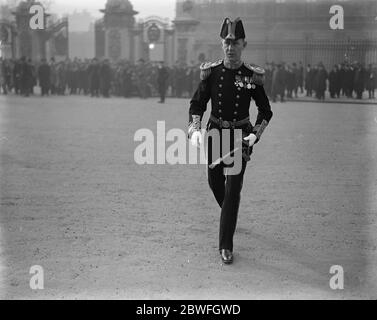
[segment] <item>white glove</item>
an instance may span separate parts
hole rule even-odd
[[[244,140],[249,142],[249,146],[252,147],[255,143],[257,139],[257,136],[254,134],[250,134],[250,135],[244,138]]]
[[[198,147],[203,143],[203,139],[202,135],[200,131],[196,131],[192,134],[191,138],[191,142],[193,146]]]

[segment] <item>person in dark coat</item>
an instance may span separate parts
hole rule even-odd
[[[29,88],[29,92],[30,94],[34,94],[34,88],[37,84],[37,71],[36,67],[33,63],[31,59],[29,58],[27,62],[31,73],[31,79],[30,79],[28,84]]]
[[[345,86],[345,91],[346,95],[348,98],[352,98],[353,96],[353,84],[354,74],[354,70],[352,66],[346,66],[345,71],[345,80],[344,78]]]
[[[192,96],[194,92],[193,82],[194,78],[194,67],[192,66],[188,66],[186,72],[185,90],[183,90],[187,92],[188,96]]]
[[[265,82],[264,88],[265,88],[266,93],[268,97],[271,97],[272,80],[273,70],[273,63],[267,63],[266,65]]]
[[[21,59],[17,60],[16,60],[14,65],[13,72],[13,80],[14,84],[15,92],[17,95],[21,94],[21,83],[22,67],[22,63],[23,63]]]
[[[147,66],[144,59],[139,59],[138,64],[136,68],[135,76],[136,84],[138,89],[139,95],[139,97],[143,99],[147,99],[148,96],[147,93],[148,88],[147,83],[149,74],[148,73]]]
[[[158,71],[157,79],[159,95],[160,95],[160,99],[159,103],[165,103],[166,94],[169,76],[169,74],[168,69],[164,66],[164,62],[161,62],[159,66]]]
[[[278,64],[276,69],[273,71],[272,80],[272,96],[273,102],[276,102],[277,96],[281,96],[280,97],[281,102],[284,102],[285,88],[285,73],[282,64]]]
[[[184,90],[186,74],[184,66],[180,65],[176,70],[176,96],[179,98],[181,98],[183,94]]]
[[[297,85],[300,90],[300,93],[303,94],[304,90],[303,92],[304,86],[303,88],[304,82],[304,68],[302,62],[300,61],[299,63],[297,75]],[[297,98],[297,93],[296,96]]]
[[[64,63],[66,62],[61,61],[57,66],[57,86],[56,84],[57,90],[57,94],[60,95],[65,95],[67,85],[68,81],[68,64]]]
[[[51,95],[53,95],[57,94],[57,66],[55,62],[55,58],[53,56],[50,60],[49,67],[50,65],[50,91]]]
[[[69,63],[68,72],[68,85],[70,92],[71,95],[76,94],[77,94],[78,89],[79,85],[79,63],[77,59],[76,59],[71,63]]]
[[[200,82],[200,69],[198,64],[197,66],[194,70],[193,81],[193,86],[194,90],[197,88]],[[170,70],[169,68],[169,72],[170,74]]]
[[[133,71],[131,66],[130,63],[126,63],[122,69],[121,70],[121,79],[122,93],[125,98],[126,96],[126,98],[131,96],[133,91]]]
[[[88,72],[90,89],[91,97],[99,97],[100,85],[100,68],[99,63],[97,58],[93,58],[92,62],[88,68]]]
[[[44,96],[49,94],[50,87],[51,83],[51,69],[47,62],[45,58],[41,59],[41,64],[38,69],[38,73],[39,85],[41,88],[41,96]]]
[[[6,95],[8,94],[7,89],[5,77],[5,59],[4,61],[2,57],[0,57],[0,94],[2,89],[3,90],[3,94]]]
[[[101,93],[105,98],[109,98],[110,96],[110,91],[112,80],[112,72],[109,60],[107,59],[106,59],[101,63],[100,68],[100,81]]]
[[[79,82],[80,82],[79,86],[80,90],[79,88],[80,94],[81,92],[85,95],[88,95],[89,91],[90,91],[89,86],[90,86],[89,73],[89,63],[86,59],[80,67],[79,74]]]
[[[295,75],[293,69],[290,65],[287,64],[285,69],[286,79],[285,84],[286,82],[287,96],[289,98],[293,98],[293,93],[295,89]]]
[[[342,63],[339,68],[338,74],[339,78],[339,89],[340,93],[339,96],[345,96],[346,92],[345,94],[345,65],[346,64]]]
[[[377,78],[376,69],[374,69],[372,64],[369,64],[369,66],[367,70],[366,69],[365,78],[366,88],[368,92],[369,98],[370,99],[374,99],[375,95],[376,84]]]
[[[328,77],[327,71],[325,69],[323,64],[321,63],[318,64],[318,69],[316,73],[314,81],[316,93],[316,98],[320,100],[324,100],[325,98],[326,85],[326,81]]]
[[[334,65],[334,66],[330,73],[329,74],[329,90],[331,98],[335,98],[335,97],[339,98],[340,88],[339,70],[338,65]]]
[[[355,69],[354,78],[353,84],[354,82],[354,91],[355,89],[357,99],[362,99],[362,95],[365,88],[365,82],[364,84],[365,78],[365,70],[361,64],[360,63],[358,63]]]
[[[12,68],[11,61],[5,59],[3,65],[3,73],[5,89],[4,91],[10,92],[12,89]]]
[[[307,93],[306,94],[307,97],[311,97],[313,93],[313,87],[314,75],[314,71],[310,64],[308,64],[307,67],[306,71],[305,84],[305,88]]]
[[[31,89],[33,85],[34,80],[33,77],[33,73],[32,66],[26,58],[27,57],[22,57],[21,60],[21,64],[20,68],[21,72],[20,80],[21,90],[21,94],[26,97],[28,97],[31,93]]]

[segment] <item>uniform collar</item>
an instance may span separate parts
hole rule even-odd
[[[237,71],[241,69],[244,65],[244,63],[242,60],[241,63],[239,67],[234,69],[227,67],[226,68],[225,61],[224,59],[223,64],[224,68],[227,70],[233,71]]]

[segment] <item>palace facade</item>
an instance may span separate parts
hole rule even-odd
[[[221,48],[219,44],[219,35],[221,24],[226,16],[234,19],[240,16],[244,23],[248,44],[245,54],[245,59],[253,63],[263,65],[267,62],[297,62],[301,61],[305,64],[315,64],[322,61],[327,68],[345,60],[366,63],[377,62],[377,0],[345,0],[341,1],[331,0],[233,0],[177,0],[177,6],[175,23],[176,60],[187,62],[201,60],[215,60],[222,56]],[[341,5],[344,10],[344,30],[332,30],[329,23],[331,16],[330,11],[331,5]]]
[[[36,60],[40,60],[41,58],[58,57],[66,58],[68,55],[68,21],[65,19],[53,21],[48,13],[44,13],[44,20],[45,28],[41,30],[32,30],[29,24],[32,14],[30,14],[30,7],[35,4],[42,5],[41,3],[33,0],[21,1],[16,7],[12,8],[5,6],[1,6],[0,25],[0,56],[6,58],[19,58],[23,56]]]
[[[149,61],[164,61],[170,66],[176,63],[190,65],[205,61],[213,61],[221,58],[222,54],[219,34],[221,26],[225,17],[235,18],[240,16],[244,23],[248,44],[245,54],[245,60],[262,66],[267,62],[297,62],[301,61],[305,64],[316,64],[321,61],[328,68],[334,64],[345,60],[366,63],[377,63],[377,1],[371,0],[176,0],[176,15],[173,21],[158,16],[135,20],[138,14],[129,0],[108,0],[102,10],[103,18],[96,21],[94,31],[95,47],[87,52],[94,52],[97,58],[107,58],[113,61],[124,59],[136,63],[140,58]],[[2,57],[19,57],[24,55],[36,59],[53,56],[69,57],[68,41],[68,23],[66,19],[52,22],[49,14],[44,15],[48,25],[45,30],[31,30],[28,23],[30,6],[38,2],[32,0],[22,1],[15,9],[2,8],[0,18],[0,52]],[[331,30],[329,23],[331,17],[330,8],[334,5],[340,5],[344,10],[344,30]]]

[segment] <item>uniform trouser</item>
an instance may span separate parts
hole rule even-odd
[[[237,175],[228,175],[224,174],[224,166],[222,163],[213,169],[208,168],[208,179],[209,185],[221,209],[219,240],[219,249],[227,249],[233,251],[233,239],[236,227],[240,202],[242,186],[243,186],[243,179],[247,164],[246,160],[243,160],[241,172]]]

